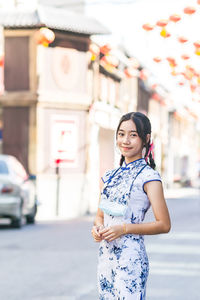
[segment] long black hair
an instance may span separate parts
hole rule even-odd
[[[154,161],[153,156],[150,150],[150,154],[149,151],[151,145],[150,138],[148,142],[147,141],[147,134],[151,134],[151,125],[150,121],[147,116],[140,112],[131,112],[122,116],[119,122],[116,133],[116,138],[122,122],[126,121],[131,120],[133,121],[136,127],[138,135],[142,139],[144,146],[146,149],[145,156],[143,157],[147,159],[147,162],[154,170],[156,166]],[[122,154],[121,156],[120,162],[120,166],[122,165],[125,158]],[[147,158],[147,156],[149,152],[149,156]]]

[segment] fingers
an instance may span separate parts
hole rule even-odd
[[[93,226],[92,230],[91,231],[93,237],[95,242],[100,242],[102,239],[101,235],[99,233],[98,227],[97,226]]]
[[[92,230],[92,234],[93,234],[100,237],[100,235],[99,230],[97,226],[93,226]]]
[[[102,236],[103,235],[110,231],[111,228],[109,227],[105,228],[101,229],[103,230],[99,230],[99,232]]]
[[[104,228],[104,226],[93,226],[92,230],[91,232],[93,237],[95,241],[95,242],[99,242],[103,240],[110,242],[114,240],[120,236],[121,234],[121,230],[119,234],[118,230],[119,231],[117,226],[115,226]]]

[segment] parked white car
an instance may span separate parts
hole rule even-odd
[[[11,227],[20,228],[22,225],[24,216],[26,219],[27,223],[34,223],[37,210],[37,202],[35,182],[36,176],[32,175],[28,175],[21,163],[13,156],[1,154],[0,157],[0,218],[11,218]]]

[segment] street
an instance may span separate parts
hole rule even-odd
[[[39,221],[34,225],[23,226],[21,230],[12,229],[6,224],[0,225],[0,300],[97,300],[96,281],[97,250],[99,246],[94,243],[90,233],[94,216],[86,216],[81,218],[67,221],[58,220],[50,221]],[[178,300],[195,300],[200,299],[199,293],[200,275],[200,199],[198,193],[195,194],[167,199],[172,222],[172,228],[170,233],[166,235],[146,236],[145,240],[150,262],[150,271],[147,292],[147,300],[163,300],[167,299]],[[151,210],[146,217],[146,221],[152,220]]]

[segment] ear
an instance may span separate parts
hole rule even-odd
[[[146,143],[148,144],[150,140],[151,136],[152,135],[148,134],[146,136]]]

